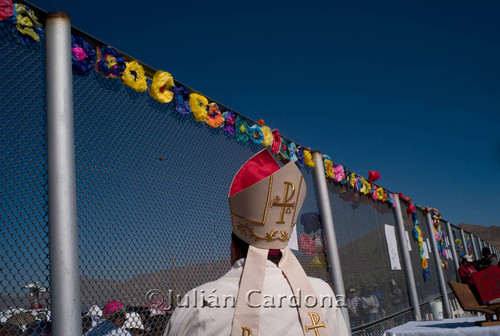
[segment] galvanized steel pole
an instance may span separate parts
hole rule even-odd
[[[470,237],[472,244],[474,256],[474,259],[478,259],[479,253],[478,255],[478,251],[474,237],[474,236],[471,232]]]
[[[416,321],[422,320],[419,302],[418,298],[412,266],[409,251],[407,245],[404,225],[399,197],[397,194],[393,194],[395,206],[394,208],[394,212],[397,230],[399,246],[402,253],[403,259],[403,265],[406,278],[409,295],[410,299],[410,303],[413,309],[413,314]]]
[[[451,226],[450,222],[446,222],[446,225],[449,239],[451,240],[450,243],[452,246],[451,245],[451,250],[455,267],[455,268],[457,272],[460,266],[459,263],[459,259],[457,253],[455,245],[455,240],[453,232]]]
[[[443,297],[443,309],[444,317],[447,318],[453,317],[452,316],[448,296],[447,286],[445,282],[444,275],[441,264],[441,260],[437,245],[436,239],[434,238],[432,233],[434,232],[432,218],[430,213],[426,213],[426,221],[428,229],[431,234],[430,241],[437,272],[439,283],[441,293]]]
[[[468,255],[468,250],[465,238],[465,234],[463,229],[460,228],[460,232],[462,240],[462,242],[464,250],[464,255]]]
[[[46,37],[47,125],[48,187],[48,208],[50,247],[50,282],[52,334],[56,336],[67,335],[82,335],[80,290],[76,196],[75,165],[72,78],[71,31],[70,17],[66,14],[61,12],[47,13],[46,24]]]
[[[315,164],[314,171],[315,181],[323,231],[323,236],[325,243],[327,259],[329,264],[330,276],[333,282],[334,290],[338,300],[341,301],[341,310],[349,330],[350,330],[350,322],[348,312],[345,306],[345,292],[340,261],[335,233],[333,220],[325,174],[321,152],[317,151],[313,151],[313,159]]]

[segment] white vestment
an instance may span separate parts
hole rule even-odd
[[[165,331],[164,336],[180,336],[187,335],[191,336],[230,335],[231,331],[234,308],[243,267],[244,259],[240,259],[235,263],[230,271],[216,281],[205,284],[188,292],[174,312]],[[276,264],[267,261],[266,270],[261,302],[255,301],[257,293],[249,293],[249,300],[252,305],[261,305],[260,312],[260,328],[259,335],[263,336],[270,335],[300,335],[315,336],[315,329],[311,328],[306,334],[301,327],[295,302],[289,284]],[[324,280],[309,277],[312,285],[316,292],[318,305],[323,307],[326,321],[320,321],[316,324],[325,323],[326,328],[329,328],[331,335],[342,336],[350,335],[341,312],[337,305],[335,296],[330,286]],[[312,326],[313,322],[307,321],[305,326]],[[314,305],[312,298],[306,305]]]

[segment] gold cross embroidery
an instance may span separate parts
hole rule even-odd
[[[313,312],[314,313],[308,313],[308,314],[310,317],[313,324],[312,326],[305,326],[306,332],[308,332],[312,329],[314,329],[315,333],[316,336],[320,336],[318,329],[319,328],[321,327],[326,328],[325,323],[323,322],[319,324],[318,323],[320,320],[320,318],[318,314]]]
[[[246,327],[241,327],[242,329],[242,336],[252,336],[252,330],[250,328]]]
[[[284,199],[282,203],[280,203],[281,199],[279,196],[275,196],[275,197],[272,202],[271,201],[270,207],[277,206],[282,208],[281,210],[280,219],[275,223],[278,224],[285,224],[284,217],[285,211],[287,215],[288,214],[292,212],[290,211],[295,208],[295,202],[289,202],[292,200],[295,193],[295,187],[293,183],[285,181],[284,183],[286,187],[285,188],[284,196],[283,197]],[[289,195],[290,189],[291,187],[291,195]]]

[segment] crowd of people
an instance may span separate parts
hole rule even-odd
[[[356,289],[350,288],[347,293],[346,303],[351,321],[351,326],[354,327],[364,324],[368,324],[378,320],[387,314],[388,309],[390,313],[402,311],[405,307],[405,303],[402,290],[397,284],[395,280],[391,278],[391,280],[386,288],[386,293],[379,285],[374,285],[371,291],[367,285],[361,287],[359,296]]]
[[[153,306],[149,303],[145,307],[139,306],[124,306],[120,301],[114,300],[109,302],[102,308],[96,305],[91,306],[82,316],[82,335],[89,336],[153,336],[162,335],[165,329],[173,310],[172,307],[163,305]],[[47,336],[52,335],[51,323],[49,319],[42,319],[38,318],[30,312],[24,312],[13,315],[7,322],[0,325],[0,336]]]

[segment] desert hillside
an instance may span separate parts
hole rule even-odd
[[[495,226],[485,227],[485,226],[462,223],[462,224],[457,225],[461,228],[471,233],[485,241],[486,241],[493,245],[498,249],[500,249],[500,226]]]

